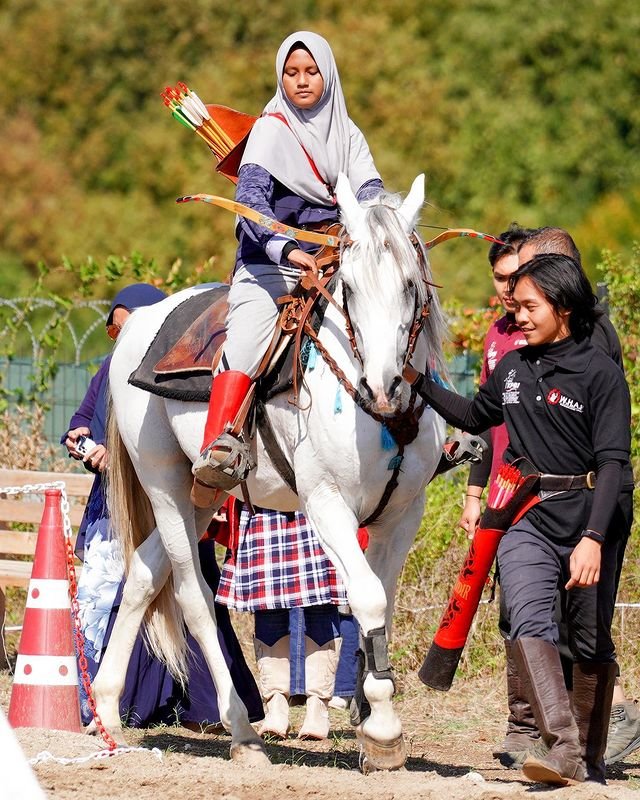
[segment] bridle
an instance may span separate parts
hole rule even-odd
[[[408,237],[417,255],[423,283],[427,286],[425,300],[420,304],[418,289],[414,289],[414,314],[407,342],[407,347],[403,360],[403,370],[410,361],[413,355],[418,338],[424,327],[430,312],[430,305],[433,299],[430,287],[438,287],[427,279],[426,262],[424,252],[416,235],[413,231]],[[341,311],[345,319],[346,332],[353,355],[363,367],[363,359],[359,350],[351,317],[349,310],[346,286],[343,281],[342,288],[342,306]],[[350,239],[342,239],[342,251],[351,247],[354,242]]]

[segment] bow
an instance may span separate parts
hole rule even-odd
[[[183,203],[191,201],[200,201],[212,204],[233,212],[261,225],[269,230],[299,240],[331,247],[339,247],[341,242],[340,237],[322,234],[296,228],[280,222],[236,201],[231,200],[218,196],[205,194],[183,196],[177,199],[176,203]]]
[[[299,229],[280,222],[236,201],[219,196],[201,193],[177,198],[176,203],[184,203],[192,201],[200,201],[218,206],[235,213],[257,223],[271,231],[299,240],[318,244],[330,247],[339,247],[342,241],[340,237]],[[467,237],[481,239],[496,243],[503,243],[492,235],[465,228],[452,228],[444,231],[432,239],[424,243],[426,248],[430,249],[446,240],[459,237]]]
[[[430,249],[440,243],[453,238],[462,237],[468,237],[472,238],[483,239],[493,243],[504,244],[501,240],[489,234],[476,231],[472,229],[460,228],[452,228],[445,230],[440,234],[430,240],[425,242],[425,248]]]

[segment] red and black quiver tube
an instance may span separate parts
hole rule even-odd
[[[512,464],[503,464],[491,488],[486,509],[482,516],[455,584],[448,604],[428,653],[418,674],[421,681],[429,687],[443,691],[449,691],[496,554],[500,540],[511,525],[522,517],[540,499],[536,493],[539,475],[531,463],[522,457]]]

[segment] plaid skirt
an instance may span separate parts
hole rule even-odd
[[[253,611],[328,604],[345,605],[347,601],[344,585],[320,545],[319,541],[303,514],[299,512],[287,513],[258,509],[252,517],[244,508],[240,520],[237,551],[227,550],[216,598],[217,602],[239,611]]]

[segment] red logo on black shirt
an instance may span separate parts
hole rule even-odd
[[[558,405],[563,408],[573,412],[582,413],[585,405],[561,393],[561,391],[554,388],[549,391],[546,398],[547,402],[550,406],[554,406]]]
[[[561,392],[557,389],[551,389],[548,393],[547,397],[547,401],[550,405],[554,405],[558,404],[561,398]]]

